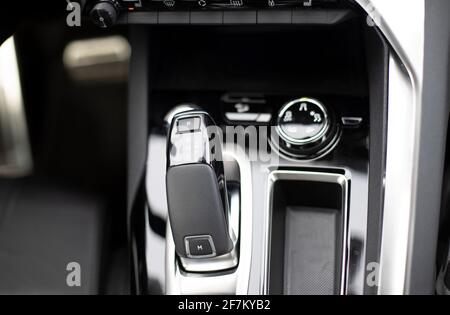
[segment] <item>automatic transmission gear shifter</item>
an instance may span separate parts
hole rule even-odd
[[[220,131],[210,116],[205,112],[195,110],[181,113],[173,117],[168,135],[167,152],[167,168],[166,183],[170,225],[175,245],[176,252],[180,258],[196,260],[214,259],[228,255],[233,251],[232,233],[229,224],[228,213],[229,209],[224,167],[222,156]]]

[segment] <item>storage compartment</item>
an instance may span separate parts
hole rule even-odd
[[[341,293],[343,277],[342,269],[345,246],[345,233],[347,189],[347,180],[344,175],[313,172],[299,172],[282,171],[273,173],[271,195],[271,226],[269,276],[269,294],[324,294],[328,295]]]

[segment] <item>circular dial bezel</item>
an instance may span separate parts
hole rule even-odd
[[[315,99],[307,97],[296,99],[289,102],[282,107],[278,115],[276,131],[281,138],[285,141],[291,144],[296,145],[305,145],[313,143],[325,136],[328,131],[330,127],[330,123],[328,113],[324,105],[319,101]],[[324,116],[324,125],[317,134],[311,137],[304,139],[297,139],[290,136],[282,129],[281,124],[282,124],[281,120],[287,110],[288,110],[293,106],[297,104],[303,102],[308,102],[313,104],[317,106],[322,112]]]

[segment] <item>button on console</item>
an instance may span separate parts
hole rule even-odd
[[[190,117],[188,118],[180,119],[177,124],[177,133],[188,133],[197,131],[200,129],[200,125],[201,121],[200,122],[200,117]]]
[[[191,258],[200,258],[211,257],[215,256],[215,251],[213,243],[211,236],[205,235],[207,236],[190,236],[185,238],[186,250],[187,256]]]

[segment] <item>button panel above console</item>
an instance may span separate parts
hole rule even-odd
[[[103,28],[109,27],[117,23],[122,24],[209,24],[213,25],[224,24],[336,24],[348,18],[350,14],[349,1],[343,0],[98,0],[88,1],[85,7],[85,12],[90,15],[95,24]]]
[[[299,8],[323,8],[338,7],[341,0],[121,0],[120,3],[127,8],[131,8],[149,10],[225,10],[248,9],[256,9]]]

